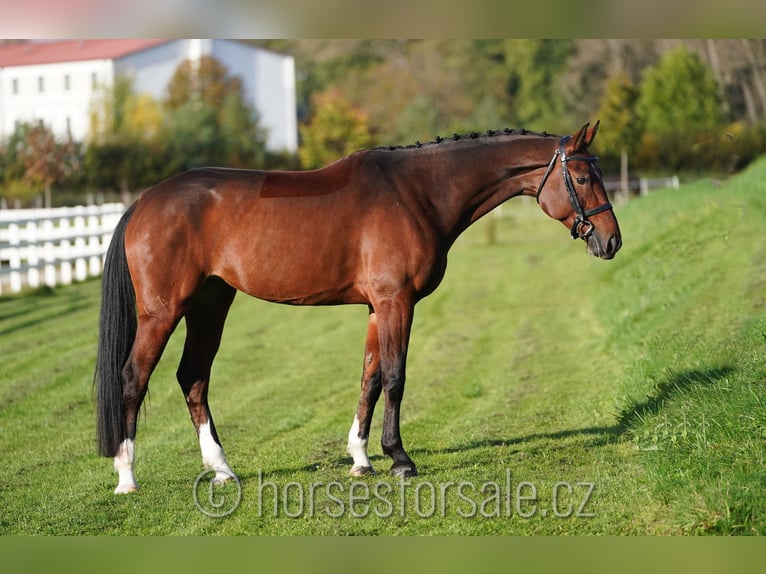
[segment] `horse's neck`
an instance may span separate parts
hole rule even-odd
[[[547,165],[549,159],[547,147],[530,140],[521,140],[500,144],[494,144],[464,149],[457,147],[446,152],[439,169],[430,171],[440,180],[423,192],[431,194],[431,200],[439,211],[438,218],[442,223],[445,234],[453,240],[469,226],[507,200],[518,195],[534,195],[539,177],[538,171]]]

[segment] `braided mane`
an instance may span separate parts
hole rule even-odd
[[[457,141],[470,139],[473,140],[483,138],[491,138],[499,136],[518,135],[532,135],[544,137],[551,137],[555,134],[550,134],[546,131],[542,132],[535,132],[521,128],[517,129],[506,128],[501,130],[488,130],[482,133],[476,132],[471,132],[464,134],[454,134],[447,138],[443,138],[437,135],[433,141],[427,142],[423,142],[417,141],[413,144],[403,145],[379,146],[371,149],[378,151],[390,151],[416,149],[426,146],[437,145],[445,141]]]

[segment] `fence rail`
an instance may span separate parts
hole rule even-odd
[[[75,280],[79,281],[102,273],[103,259],[114,229],[125,207],[120,202],[100,205],[45,209],[0,210],[0,295],[9,292],[20,292],[24,287],[54,286],[58,284],[68,284]]]
[[[680,183],[678,176],[674,175],[670,177],[650,178],[634,178],[628,179],[626,183],[619,179],[610,179],[604,180],[604,186],[607,192],[612,193],[618,198],[623,201],[627,201],[630,194],[645,196],[653,189],[679,189]],[[625,184],[627,184],[627,189],[623,189]]]

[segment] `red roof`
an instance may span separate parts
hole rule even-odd
[[[50,63],[106,59],[115,59],[138,52],[167,42],[170,40],[154,39],[105,39],[103,40],[85,40],[41,41],[21,42],[4,44],[0,44],[0,67],[32,65]]]

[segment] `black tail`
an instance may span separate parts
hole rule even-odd
[[[124,249],[124,236],[126,227],[135,207],[134,203],[121,218],[115,230],[106,255],[102,280],[102,296],[99,329],[99,339],[94,382],[96,389],[97,415],[97,427],[100,453],[104,456],[111,457],[116,455],[120,444],[126,437],[127,433],[122,391],[122,369],[130,353],[135,337],[137,328],[135,292],[132,283]]]

